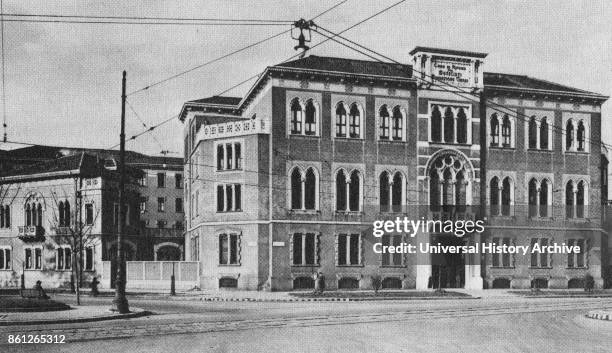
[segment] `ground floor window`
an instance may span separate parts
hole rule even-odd
[[[359,280],[355,278],[351,277],[343,277],[338,280],[338,289],[358,289],[359,287]]]
[[[71,268],[72,259],[71,252],[71,248],[67,247],[59,247],[61,248],[57,248],[56,267],[57,270],[70,270]]]
[[[292,265],[314,265],[318,262],[316,254],[317,252],[317,239],[316,234],[312,233],[295,233],[292,240],[293,252],[292,251],[293,258]]]
[[[314,289],[315,285],[314,279],[311,277],[304,276],[302,277],[298,277],[293,280],[293,289]]]
[[[510,255],[507,251],[502,253],[491,253],[492,259],[492,267],[511,267]],[[502,246],[509,246],[511,242],[511,239],[507,237],[499,238],[496,237],[491,240],[495,245]]]
[[[402,253],[389,253],[387,251],[381,254],[382,258],[382,266],[402,266]],[[401,245],[402,241],[402,237],[403,236],[399,235],[386,234],[382,236],[382,246],[397,246]]]
[[[585,261],[586,255],[585,239],[570,239],[566,242],[568,247],[578,246],[580,249],[580,253],[568,253],[567,266],[569,268],[581,268],[586,267]]]
[[[337,265],[343,266],[350,265],[361,265],[361,234],[339,234],[337,237]]]
[[[219,288],[237,288],[238,284],[238,283],[237,279],[229,277],[223,277],[219,279]]]
[[[84,250],[84,257],[85,255],[84,262],[84,268],[86,271],[90,271],[94,270],[94,248],[92,247],[86,247]]]
[[[540,252],[542,253],[532,251],[531,256],[531,267],[538,268],[546,268],[550,267],[549,254],[545,252]],[[546,238],[531,238],[531,248],[532,250],[537,243],[542,247],[548,246],[550,240]]]
[[[382,284],[382,289],[401,289],[402,287],[402,282],[400,278],[396,277],[387,277],[383,279]]]
[[[11,249],[7,248],[0,248],[0,270],[10,270],[11,268]]]
[[[24,259],[25,265],[25,269],[41,269],[42,267],[42,248],[27,248],[25,249],[24,250],[25,254]]]
[[[219,264],[224,265],[239,265],[239,234],[224,234],[219,234]]]

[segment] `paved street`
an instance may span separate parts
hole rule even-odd
[[[582,317],[586,310],[612,306],[612,299],[527,299],[512,297],[462,300],[326,303],[278,303],[174,301],[132,298],[131,305],[154,311],[157,315],[136,319],[79,324],[56,325],[48,327],[29,326],[0,328],[1,344],[6,344],[8,334],[64,334],[68,343],[61,345],[4,345],[1,350],[12,352],[62,352],[105,351],[166,352],[170,349],[177,352],[257,352],[276,351],[299,352],[352,352],[397,351],[411,352],[440,351],[477,352],[608,352],[612,341],[612,322],[598,322]],[[110,304],[111,298],[85,298],[85,305]]]

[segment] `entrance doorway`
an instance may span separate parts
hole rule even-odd
[[[430,288],[463,288],[465,285],[465,254],[442,253],[444,254],[432,254],[432,274],[430,282]],[[432,236],[432,244],[436,244],[439,243],[444,246],[460,246],[465,245],[465,241],[461,238],[450,235]]]

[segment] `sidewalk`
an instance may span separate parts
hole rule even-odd
[[[104,306],[83,306],[73,307],[69,310],[38,312],[28,312],[0,313],[0,326],[36,325],[41,324],[53,324],[68,323],[87,322],[118,319],[124,319],[144,316],[149,313],[139,308],[130,308],[131,312],[127,314],[121,314],[110,311],[110,307],[108,305]]]

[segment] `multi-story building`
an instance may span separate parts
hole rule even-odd
[[[131,151],[126,151],[125,162],[127,167],[142,170],[142,176],[138,181],[139,200],[136,225],[138,227],[139,241],[134,247],[135,253],[130,259],[149,260],[179,260],[183,258],[183,237],[184,228],[182,159],[164,156],[150,156]],[[20,169],[35,164],[85,152],[94,156],[104,162],[108,169],[116,169],[119,158],[119,151],[115,150],[91,149],[85,149],[34,145],[8,151],[0,151],[0,164],[4,171],[11,170],[20,171]],[[38,170],[44,173],[44,168]]]
[[[412,66],[339,58],[311,56],[267,68],[244,97],[212,97],[184,103],[180,116],[185,125],[185,140],[186,258],[201,261],[202,288],[234,287],[256,289],[287,290],[312,287],[314,272],[325,274],[329,288],[369,288],[372,276],[381,276],[385,288],[430,288],[435,286],[477,288],[505,287],[526,288],[531,286],[561,288],[580,286],[588,273],[601,288],[609,255],[608,234],[603,228],[602,176],[607,174],[601,147],[601,106],[606,96],[526,76],[484,72],[485,53],[418,47],[411,51]],[[563,243],[580,247],[580,254],[543,254],[539,255],[481,254],[434,256],[427,254],[378,254],[372,246],[379,242],[389,245],[419,243],[525,245]],[[420,232],[415,238],[392,232],[378,239],[372,235],[374,221],[398,216],[419,219],[483,220],[486,231],[459,237],[439,231]]]
[[[114,267],[117,250],[116,244],[119,216],[119,197],[118,193],[119,173],[97,156],[85,153],[79,153],[26,166],[17,170],[3,171],[0,181],[0,217],[0,287],[15,287],[21,284],[21,275],[25,278],[24,286],[31,287],[39,279],[48,287],[61,287],[73,285],[78,272],[82,285],[103,272],[102,260],[111,260]],[[126,221],[125,236],[125,248],[126,259],[137,259],[142,240],[139,234],[138,215],[138,180],[142,174],[138,169],[127,168],[127,176],[125,206]]]

